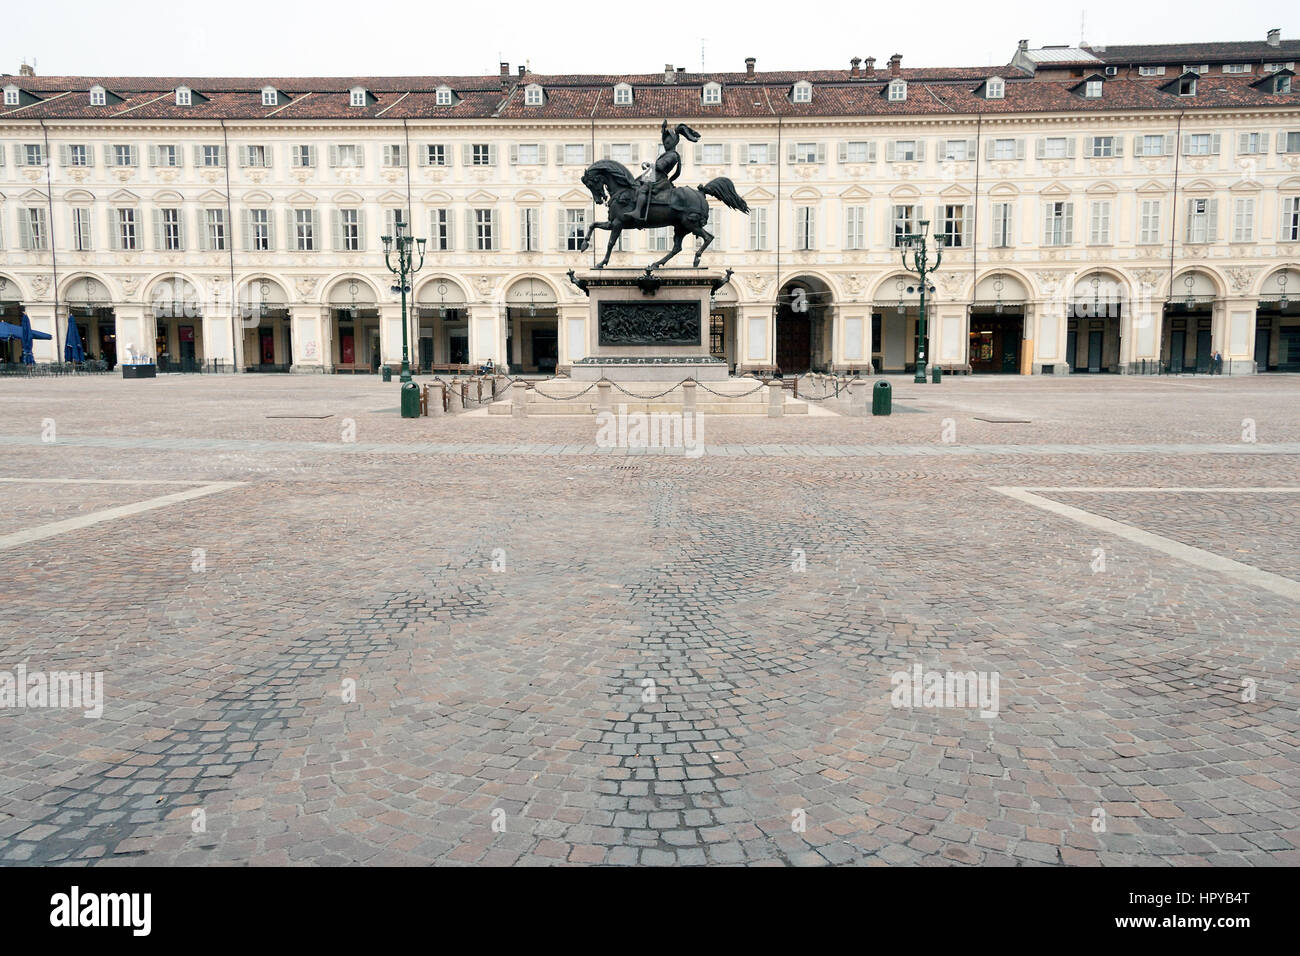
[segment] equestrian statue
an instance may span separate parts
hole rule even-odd
[[[683,169],[677,146],[681,138],[697,143],[701,135],[683,123],[670,128],[666,119],[661,126],[662,152],[653,163],[642,163],[642,176],[636,177],[619,161],[604,159],[595,162],[583,172],[582,181],[592,194],[595,203],[608,206],[608,221],[592,223],[579,249],[589,248],[593,230],[604,229],[611,233],[604,259],[594,268],[601,269],[606,266],[624,229],[640,230],[671,226],[674,231],[674,242],[668,253],[646,268],[647,274],[680,253],[684,237],[690,233],[703,240],[695,254],[694,266],[698,267],[703,253],[715,237],[704,228],[709,219],[708,195],[718,199],[728,207],[748,214],[749,209],[729,178],[718,177],[693,189],[673,185]]]

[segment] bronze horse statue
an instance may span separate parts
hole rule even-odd
[[[646,268],[647,273],[661,266],[680,252],[684,237],[691,233],[704,241],[695,253],[694,264],[698,268],[702,254],[715,237],[704,228],[709,219],[708,195],[718,199],[728,207],[748,214],[749,208],[729,178],[719,177],[694,189],[674,186],[672,181],[680,169],[676,154],[662,153],[654,169],[659,178],[643,184],[619,161],[604,159],[595,162],[584,171],[581,180],[591,193],[595,203],[607,205],[609,216],[608,221],[592,223],[579,249],[589,249],[592,233],[597,229],[609,230],[610,238],[604,258],[595,268],[600,269],[606,266],[624,229],[650,229],[668,226],[674,229],[674,242],[668,253]],[[674,146],[683,126],[671,131],[665,122],[664,133],[666,147],[670,137]],[[675,175],[664,177],[661,165],[678,165]]]

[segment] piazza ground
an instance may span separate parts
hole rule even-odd
[[[399,418],[397,385],[357,377],[252,376],[1,380],[0,670],[104,672],[105,710],[98,720],[67,709],[0,709],[0,864],[157,864],[1165,864],[1300,864],[1300,560],[1300,378],[971,378],[923,386],[896,378],[894,416],[847,418],[829,401],[807,417],[705,419],[703,457],[636,455],[596,448],[592,418]],[[998,676],[996,716],[963,707],[893,707],[891,675],[921,668]]]

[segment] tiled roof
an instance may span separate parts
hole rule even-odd
[[[1235,107],[1300,106],[1300,93],[1278,96],[1251,84],[1255,76],[1213,73],[1202,77],[1195,97],[1174,96],[1149,81],[1123,77],[1106,80],[1102,98],[1086,99],[1075,93],[1080,78],[1066,75],[1030,78],[1010,66],[974,68],[911,68],[900,71],[909,84],[906,101],[893,102],[883,94],[890,77],[887,69],[852,79],[848,69],[794,72],[685,73],[624,75],[550,75],[288,78],[3,77],[41,100],[28,105],[0,109],[0,120],[77,119],[112,121],[209,120],[489,119],[526,120],[648,119],[771,118],[1001,114],[1052,112],[1094,113],[1121,110],[1190,110]],[[1265,47],[1275,59],[1300,58],[1300,41],[1273,47],[1266,44],[1201,44],[1198,52],[1179,46],[1110,48],[1105,56],[1113,60],[1116,50],[1163,50],[1165,58],[1204,63],[1208,47]],[[989,100],[975,93],[987,76],[1005,76],[1005,98]],[[88,90],[99,84],[122,99],[103,106],[90,106]],[[809,80],[814,86],[811,102],[793,103],[789,91],[797,80]],[[525,105],[522,87],[536,82],[547,93],[541,106]],[[268,85],[283,91],[290,99],[277,106],[263,106],[260,91]],[[633,85],[633,103],[615,106],[612,87],[621,81]],[[364,107],[351,107],[348,92],[353,86],[365,86],[374,99]],[[722,84],[721,103],[704,105],[701,90],[708,81]],[[197,93],[192,106],[176,106],[173,89],[186,85]],[[437,105],[434,90],[447,85],[456,93],[453,105]]]
[[[1300,40],[1282,40],[1275,47],[1264,41],[1224,42],[1141,45],[1108,45],[1103,48],[1091,47],[1089,52],[1110,64],[1153,64],[1177,62],[1188,64],[1238,59],[1268,62],[1283,61],[1300,57]]]

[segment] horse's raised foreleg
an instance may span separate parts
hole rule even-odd
[[[701,227],[694,231],[695,236],[704,239],[703,243],[697,248],[694,259],[694,266],[698,268],[701,260],[702,255],[714,239],[714,235],[708,232]]]
[[[672,247],[667,254],[646,268],[648,272],[658,268],[671,259],[681,251],[683,240],[688,231],[682,227],[678,226],[674,228],[674,242]]]
[[[586,251],[590,246],[592,234],[596,229],[604,229],[609,230],[613,228],[611,222],[596,222],[591,225],[590,229],[587,230],[582,242],[577,251]]]

